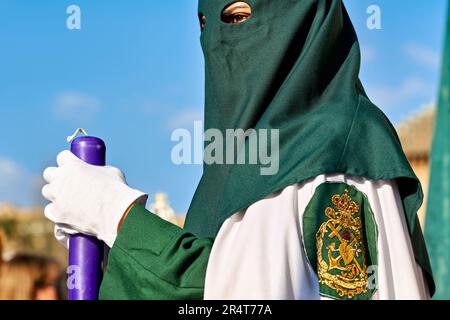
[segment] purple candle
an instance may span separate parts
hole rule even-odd
[[[102,278],[102,267],[104,248],[104,243],[93,237],[80,234],[69,237],[69,267],[75,271],[76,279],[74,288],[69,287],[69,300],[98,300],[100,286]],[[81,136],[72,141],[71,148],[72,153],[82,160],[92,165],[103,166],[106,164],[106,148],[105,144],[101,139],[89,136]]]

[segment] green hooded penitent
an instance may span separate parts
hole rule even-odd
[[[239,24],[227,24],[220,19],[223,8],[236,1],[214,0],[200,0],[199,12],[206,17],[206,27],[202,33],[201,40],[206,62],[206,86],[205,129],[217,128],[225,134],[225,129],[279,129],[280,145],[279,172],[274,175],[261,175],[261,165],[204,165],[204,173],[187,216],[186,229],[201,237],[215,237],[223,222],[232,215],[273,193],[322,174],[340,173],[375,180],[397,180],[417,261],[424,270],[431,292],[435,290],[431,269],[421,229],[417,217],[417,211],[423,202],[421,187],[404,154],[394,128],[384,114],[368,99],[359,80],[360,50],[355,32],[341,0],[246,0],[252,9],[251,19]]]
[[[431,174],[428,203],[427,207],[426,230],[426,237],[429,247],[431,260],[435,275],[437,286],[435,299],[450,299],[450,188],[450,6],[449,8],[449,16],[447,24],[447,29],[445,50],[442,68],[442,80],[439,99],[434,140],[431,161]]]

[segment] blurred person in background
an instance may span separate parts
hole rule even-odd
[[[19,254],[10,260],[3,262],[0,266],[0,300],[58,300],[58,295],[57,282],[60,275],[61,269],[60,265],[55,261],[49,258],[28,254]]]
[[[68,278],[67,275],[66,270],[62,270],[59,274],[59,275],[56,282],[56,286],[58,299],[56,300],[68,300],[68,291],[67,282]]]
[[[0,265],[2,264],[3,260],[3,256],[4,242],[5,240],[3,230],[0,229]]]

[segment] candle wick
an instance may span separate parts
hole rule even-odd
[[[86,135],[86,136],[88,135],[86,131],[82,128],[78,128],[73,135],[72,135],[68,137],[67,138],[67,142],[69,142],[69,143],[73,141],[80,133]]]

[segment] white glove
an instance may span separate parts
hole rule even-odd
[[[68,236],[72,234],[81,233],[94,236],[103,241],[111,248],[117,236],[117,229],[120,222],[129,207],[135,203],[142,203],[144,206],[149,196],[127,185],[123,174],[119,169],[107,166],[103,167],[86,164],[69,151],[62,151],[57,158],[58,167],[47,168],[44,172],[44,180],[49,183],[42,188],[42,195],[51,202],[45,209],[45,216],[56,224],[55,236],[64,246],[68,247]]]

